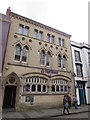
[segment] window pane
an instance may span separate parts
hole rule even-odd
[[[44,33],[40,31],[38,35],[38,37],[41,41],[42,40],[43,34]]]
[[[30,90],[30,85],[28,83],[26,86],[26,91],[29,92]]]
[[[36,86],[34,85],[32,85],[32,90],[31,88],[32,92],[34,92],[36,91]]]
[[[38,30],[35,29],[34,32],[34,38],[38,38]]]
[[[80,56],[80,52],[79,51],[75,51],[75,61],[81,61]]]
[[[82,71],[82,65],[80,64],[81,65],[77,64],[76,64],[77,76],[78,77],[82,77],[83,76]]]
[[[50,34],[47,34],[47,42],[51,43],[50,42]]]
[[[63,91],[63,86],[61,84],[61,91]]]
[[[25,46],[22,51],[22,61],[26,62],[27,60],[28,52],[28,48]]]
[[[64,90],[67,91],[67,86],[64,86]]]
[[[45,65],[45,54],[43,50],[40,55],[40,64]]]
[[[51,43],[54,44],[54,36],[52,36],[51,39]]]
[[[64,40],[63,38],[62,41],[62,46],[65,47]]]
[[[59,91],[59,86],[56,86],[56,91]]]
[[[55,85],[52,85],[52,92],[55,92]]]
[[[50,55],[51,54],[47,53],[46,60],[46,65],[49,66],[50,66]]]
[[[62,56],[58,55],[58,67],[61,67],[61,57]]]
[[[23,31],[24,27],[21,23],[19,26],[19,33],[22,34],[23,34]]]
[[[60,47],[61,45],[61,38],[58,38],[58,41]]]
[[[29,33],[29,27],[27,25],[24,30],[24,35],[27,35],[28,37]]]
[[[46,92],[46,85],[43,85],[43,92]]]
[[[40,92],[41,92],[41,85],[38,85],[37,87],[37,91]]]
[[[66,59],[64,55],[63,58],[63,68],[66,68]]]
[[[21,52],[21,48],[18,44],[16,47],[15,54],[15,60],[20,61]]]

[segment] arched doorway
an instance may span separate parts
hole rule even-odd
[[[17,86],[5,86],[5,91],[3,104],[3,108],[15,108],[16,96],[16,92]]]
[[[20,81],[18,77],[15,73],[13,73],[9,75],[6,79],[6,80],[3,81],[3,107],[4,109],[11,108],[16,108],[16,107],[18,100],[19,93]]]

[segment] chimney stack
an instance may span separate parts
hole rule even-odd
[[[6,15],[9,16],[10,16],[11,11],[10,8],[9,6],[6,12]]]

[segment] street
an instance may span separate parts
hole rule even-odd
[[[88,118],[88,114],[90,114],[90,112],[85,112],[81,113],[73,114],[69,115],[59,116],[53,117],[56,118]]]

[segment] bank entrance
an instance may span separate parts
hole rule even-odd
[[[3,104],[3,108],[15,108],[16,96],[16,92],[17,86],[5,86],[5,91]]]

